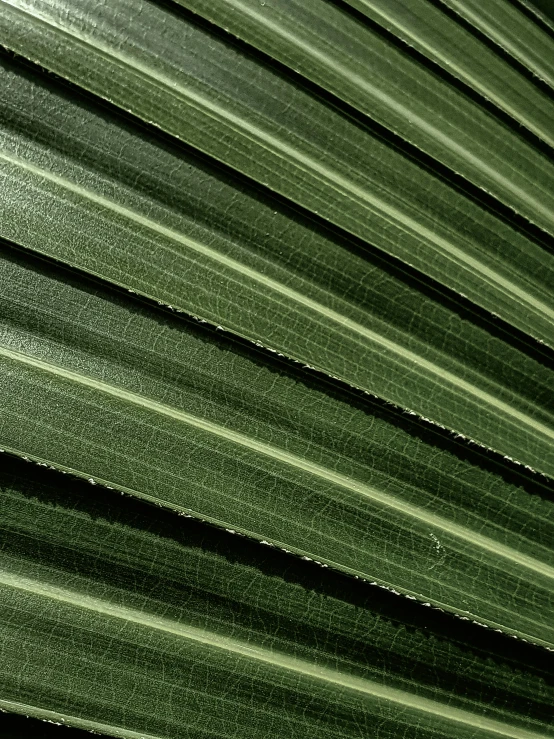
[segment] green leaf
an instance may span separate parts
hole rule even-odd
[[[183,520],[182,526],[160,514],[92,491],[54,475],[8,460],[0,473],[2,547],[0,585],[2,707],[121,737],[318,737],[452,737],[534,739],[553,736],[549,692],[543,668],[515,667],[507,653],[495,653],[495,640],[470,650],[464,640],[445,641],[438,624],[425,631],[413,621],[411,603],[400,609],[383,592],[353,583],[349,591],[331,584],[313,563],[290,564],[289,557],[256,547],[240,539]]]
[[[530,181],[517,188],[518,176],[513,170],[530,172],[531,162],[541,159],[516,136],[518,124],[525,126],[554,149],[554,101],[504,64],[491,52],[427,3],[421,10],[425,20],[439,16],[445,30],[455,27],[461,49],[453,47],[451,38],[444,39],[452,61],[445,65],[449,71],[456,70],[460,63],[473,67],[472,75],[486,86],[479,90],[517,121],[515,133],[454,87],[449,80],[442,80],[378,33],[333,5],[319,0],[275,0],[262,4],[257,0],[175,0],[180,4],[225,29],[296,71],[419,148],[535,222],[538,217],[527,201]],[[381,13],[394,16],[394,3],[387,1]],[[491,75],[488,65],[491,60],[496,76],[491,90],[487,85]],[[381,18],[378,2],[368,13]],[[540,219],[541,226],[551,229],[551,225]],[[417,12],[417,2],[409,13]],[[404,5],[402,17],[408,14]]]
[[[211,322],[386,399],[550,475],[554,475],[553,375],[540,351],[526,350],[535,360],[493,335],[493,325],[479,326],[475,316],[452,301],[447,308],[439,291],[422,294],[422,284],[350,241],[320,227],[176,149],[129,128],[118,119],[28,77],[11,63],[5,62],[1,138],[4,185],[1,236]],[[530,252],[527,266],[539,270],[540,260],[533,266]],[[551,329],[546,316],[540,319]]]
[[[0,436],[5,449],[264,541],[541,644],[554,646],[554,629],[552,623],[554,560],[551,544],[554,534],[554,509],[545,490],[518,477],[505,481],[501,470],[430,429],[423,436],[419,425],[362,397],[333,389],[316,377],[268,360],[202,326],[143,308],[135,302],[5,251],[1,267]]]
[[[554,168],[548,71],[554,47],[549,22],[526,2],[307,0],[177,0],[0,0],[0,459],[0,710],[130,739],[355,739],[553,738],[554,542]]]
[[[413,266],[538,339],[553,345],[552,255],[371,134],[368,130],[251,56],[209,32],[146,0],[120,0],[115,4],[92,4],[85,0],[13,0],[1,2],[0,26],[6,46],[113,102],[327,220]],[[554,233],[554,164],[523,142],[523,162],[509,162],[509,179],[520,204],[534,212],[533,221]]]
[[[440,0],[457,13],[525,67],[534,75],[546,83],[554,91],[554,57],[552,53],[552,40],[544,30],[523,15],[521,11],[505,0],[491,0],[485,4],[472,0]]]
[[[344,0],[346,4],[381,26],[488,100],[504,112],[551,145],[552,139],[552,126],[544,116],[551,105],[551,99],[531,84],[510,64],[509,60],[504,59],[465,26],[460,24],[447,11],[447,2],[432,3],[427,0],[410,0],[409,6],[402,0]],[[481,3],[478,10],[485,14],[495,5],[494,23],[488,27],[495,35],[499,33],[503,20],[511,16],[511,20],[517,19],[517,35],[520,40],[523,30],[527,36],[526,43],[532,38],[532,42],[525,47],[526,54],[536,57],[534,43],[538,38],[541,50],[547,52],[538,62],[551,67],[548,60],[552,58],[551,44],[536,26],[527,22],[519,12],[505,3],[498,10],[498,3]],[[544,0],[548,5],[551,0]]]
[[[554,31],[554,10],[549,0],[518,0],[519,6],[525,8],[525,11],[535,20],[539,20],[543,27],[546,27],[549,31]]]

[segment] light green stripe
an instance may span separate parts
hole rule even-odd
[[[434,528],[452,535],[541,575],[554,579],[554,568],[544,563],[473,531],[358,481],[288,452],[250,437],[132,392],[51,364],[0,346],[0,356],[49,373],[154,412],[214,435],[312,475],[327,482],[386,506],[418,520]]]
[[[464,269],[480,273],[484,279],[507,294],[526,304],[527,308],[542,316],[550,316],[554,321],[554,311],[510,281],[483,264],[418,222],[327,167],[263,130],[225,109],[201,95],[135,60],[127,58],[102,45],[98,40],[89,39],[74,29],[69,31],[41,13],[34,7],[32,13],[19,8],[16,0],[2,0],[19,12],[50,27],[106,57],[108,61],[132,70],[150,83],[162,88],[164,93],[182,100],[188,100],[195,108],[217,120],[223,121],[235,131],[243,135],[247,131],[251,140],[260,143],[268,150],[297,162],[306,173],[319,175],[320,179],[342,194],[375,208],[393,225],[424,239]],[[535,207],[544,217],[552,218],[550,211],[521,191],[521,197]]]
[[[554,430],[543,424],[484,390],[398,344],[293,289],[210,248],[205,245],[117,203],[30,163],[15,156],[0,152],[0,158],[35,175],[45,179],[127,219],[202,255],[253,281],[261,286],[287,298],[361,337],[391,352],[401,366],[411,363],[419,369],[421,373],[430,374],[438,385],[450,384],[458,394],[467,394],[487,404],[497,416],[505,416],[527,427],[532,435],[539,439],[545,436],[554,441]]]
[[[427,120],[419,116],[411,109],[403,105],[395,98],[387,94],[370,83],[369,79],[356,74],[351,68],[343,65],[335,58],[331,58],[316,47],[269,19],[267,15],[248,6],[239,0],[226,0],[227,5],[232,6],[269,30],[273,34],[281,36],[286,41],[301,49],[329,69],[347,79],[349,84],[354,84],[365,93],[377,99],[397,114],[403,117],[428,135],[441,142],[445,147],[470,163],[488,177],[498,182],[502,187],[511,192],[520,200],[529,204],[533,207],[541,207],[539,203],[530,197],[527,192],[518,187],[508,178],[500,174],[497,169],[489,165]],[[547,142],[554,145],[554,139],[547,137]],[[543,216],[546,211],[542,208]]]
[[[12,701],[0,699],[0,711],[4,711],[38,719],[51,723],[67,725],[69,727],[81,729],[91,732],[91,733],[117,737],[123,739],[165,739],[160,735],[153,735],[125,729],[121,727],[89,720],[63,713],[53,711],[30,705]]]
[[[485,717],[392,687],[315,664],[274,651],[252,646],[225,636],[118,605],[84,594],[74,592],[41,582],[17,576],[0,570],[0,585],[27,592],[76,607],[92,611],[105,616],[117,618],[137,625],[171,634],[206,646],[225,651],[333,685],[360,693],[368,697],[385,700],[439,718],[512,739],[546,739],[544,735]]]

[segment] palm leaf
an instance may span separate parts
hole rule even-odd
[[[193,158],[128,129],[120,121],[63,96],[58,90],[39,85],[6,62],[3,146],[6,197],[3,203],[3,237],[225,328],[421,415],[545,473],[552,475],[554,427],[551,372],[542,366],[540,348],[515,351],[507,341],[492,340],[490,326],[478,327],[474,311],[464,311],[453,295],[448,310],[438,289],[425,298],[417,281],[393,264],[361,251],[354,242],[317,227],[248,188],[241,188]],[[552,258],[537,247],[537,269]],[[521,253],[530,266],[533,252]],[[546,314],[539,319],[551,330]]]
[[[3,629],[2,676],[4,696],[17,695],[18,701],[2,699],[3,707],[122,737],[270,735],[318,737],[371,735],[379,725],[379,735],[477,737],[502,736],[524,739],[552,736],[548,689],[543,670],[535,667],[520,675],[504,659],[492,663],[481,649],[469,654],[462,644],[445,641],[437,626],[428,634],[411,622],[409,604],[398,610],[387,595],[327,581],[313,563],[290,564],[288,556],[262,551],[237,537],[204,530],[193,522],[176,522],[107,495],[92,496],[86,486],[59,480],[59,476],[27,471],[15,460],[2,473],[3,541],[2,564],[10,569],[0,582]],[[466,687],[464,696],[459,689],[461,679]],[[321,579],[318,591],[309,589]],[[33,708],[47,703],[48,710]]]
[[[554,310],[553,29],[545,13],[525,0],[461,1],[269,0],[122,0],[104,5],[75,0],[0,0],[0,177],[0,511],[0,709],[120,737],[494,737],[552,737],[554,474],[553,322]]]
[[[122,0],[113,5],[91,5],[83,0],[68,0],[68,4],[12,0],[2,3],[1,28],[6,46],[107,99],[248,176],[352,234],[419,269],[539,339],[552,345],[552,257],[531,241],[463,196],[336,110],[248,54],[202,28],[153,3]],[[536,221],[552,233],[554,205],[554,167],[549,159],[521,143],[527,170],[520,182],[512,164],[508,164],[511,182],[518,183],[520,205],[527,201]],[[127,18],[134,16],[141,20],[128,27]]]

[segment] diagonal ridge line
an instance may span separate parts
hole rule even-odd
[[[308,41],[296,35],[288,29],[284,28],[259,11],[247,5],[241,0],[227,0],[227,4],[232,6],[239,12],[251,18],[260,25],[264,26],[274,34],[297,46],[326,67],[348,79],[349,83],[356,85],[360,90],[378,100],[395,113],[408,120],[428,135],[441,142],[445,147],[468,161],[475,167],[485,174],[498,182],[520,199],[529,200],[529,196],[520,188],[515,186],[510,179],[502,175],[493,167],[487,164],[465,147],[446,134],[439,128],[420,116],[383,90],[371,84],[371,78],[365,78],[358,74],[335,58],[331,58]],[[554,138],[542,132],[540,134],[550,145],[554,147]],[[526,124],[531,130],[535,128],[531,122],[524,118]],[[448,64],[451,69],[453,64]]]
[[[109,199],[10,154],[0,151],[0,158],[47,180],[162,236],[182,245],[252,280],[266,289],[268,288],[325,318],[392,353],[397,363],[402,364],[408,362],[416,366],[420,374],[430,375],[440,384],[448,383],[457,394],[465,394],[487,403],[495,416],[507,416],[510,422],[524,424],[533,435],[540,438],[545,436],[554,441],[554,430],[474,384],[424,358],[412,351],[332,309],[273,279],[201,243]]]
[[[7,700],[0,698],[0,712],[8,712],[35,718],[55,724],[64,724],[70,727],[80,728],[93,734],[118,737],[122,739],[162,739],[161,735],[153,735],[126,729],[122,727],[85,719],[81,717],[50,710],[16,701]]]
[[[0,571],[0,585],[87,610],[176,636],[180,638],[263,663],[275,668],[283,669],[346,690],[357,692],[368,698],[385,700],[439,718],[512,739],[546,739],[545,735],[480,715],[368,679],[324,666],[269,649],[251,645],[229,637],[123,606],[113,604],[105,600],[13,574],[6,571]]]
[[[238,132],[249,137],[279,156],[285,156],[295,161],[302,170],[311,174],[317,173],[318,178],[328,184],[337,192],[359,201],[366,207],[374,208],[391,224],[433,245],[435,249],[467,271],[480,273],[483,279],[510,296],[514,296],[540,315],[549,315],[554,321],[554,311],[515,284],[436,233],[432,229],[422,225],[414,219],[338,173],[320,164],[315,160],[249,122],[225,109],[196,92],[120,53],[116,54],[96,40],[92,41],[73,29],[69,31],[43,15],[35,8],[32,12],[19,8],[14,0],[1,0],[17,13],[28,16],[85,46],[114,63],[130,70],[179,100],[187,100],[193,107],[214,119],[222,121]],[[522,191],[521,197],[532,202],[545,218],[551,218],[552,214],[546,207],[535,201]]]
[[[0,356],[103,393],[122,401],[127,402],[221,438],[281,463],[302,471],[324,481],[416,519],[438,530],[470,543],[494,555],[511,561],[541,576],[554,579],[554,567],[447,519],[388,494],[374,487],[332,470],[280,448],[257,440],[244,434],[218,425],[214,423],[127,390],[113,386],[101,380],[95,379],[0,346]]]

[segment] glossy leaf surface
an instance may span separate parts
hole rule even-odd
[[[126,739],[397,739],[546,739],[553,736],[554,638],[554,104],[549,69],[554,59],[554,30],[545,14],[528,0],[266,0],[0,0],[0,548],[0,710],[21,715],[20,732],[39,732],[24,716]]]
[[[535,337],[552,345],[552,256],[341,113],[229,42],[147,0],[92,5],[84,0],[51,3],[43,0],[2,0],[0,26],[7,47],[111,101],[356,236],[411,265]],[[529,202],[537,223],[550,230],[554,222],[554,164],[530,148],[525,155],[531,165],[520,176],[512,165],[509,174],[521,203]]]
[[[179,318],[154,314],[134,302],[81,283],[6,252],[2,264],[1,406],[0,437],[5,448],[101,483],[282,547],[534,641],[554,645],[552,623],[554,560],[550,547],[554,531],[554,510],[551,503],[505,482],[476,455],[467,461],[463,450],[430,432],[423,442],[415,425],[350,393],[343,394],[277,361],[269,366],[249,350]]]
[[[545,473],[554,475],[553,375],[539,349],[519,351],[490,334],[498,333],[492,322],[479,326],[476,317],[453,300],[447,301],[436,289],[425,295],[417,278],[346,238],[342,238],[249,188],[240,185],[193,157],[128,128],[122,121],[82,102],[70,100],[58,89],[36,84],[18,69],[6,66],[1,140],[4,184],[2,235],[22,246],[55,258],[178,309],[207,320],[421,415]],[[527,253],[527,267],[538,272],[549,256],[540,251]],[[551,325],[543,314],[542,321],[550,331]]]
[[[0,496],[3,513],[0,586],[2,707],[122,737],[203,737],[208,736],[357,737],[361,734],[383,737],[484,737],[501,736],[524,739],[552,736],[548,680],[540,669],[517,672],[510,660],[482,647],[472,650],[462,642],[452,643],[411,623],[411,603],[402,611],[390,611],[389,599],[368,588],[362,598],[341,598],[309,562],[292,567],[285,556],[266,550],[266,554],[236,536],[220,534],[184,520],[179,527],[165,517],[125,502],[114,506],[109,497],[86,488],[8,461],[0,474]]]

